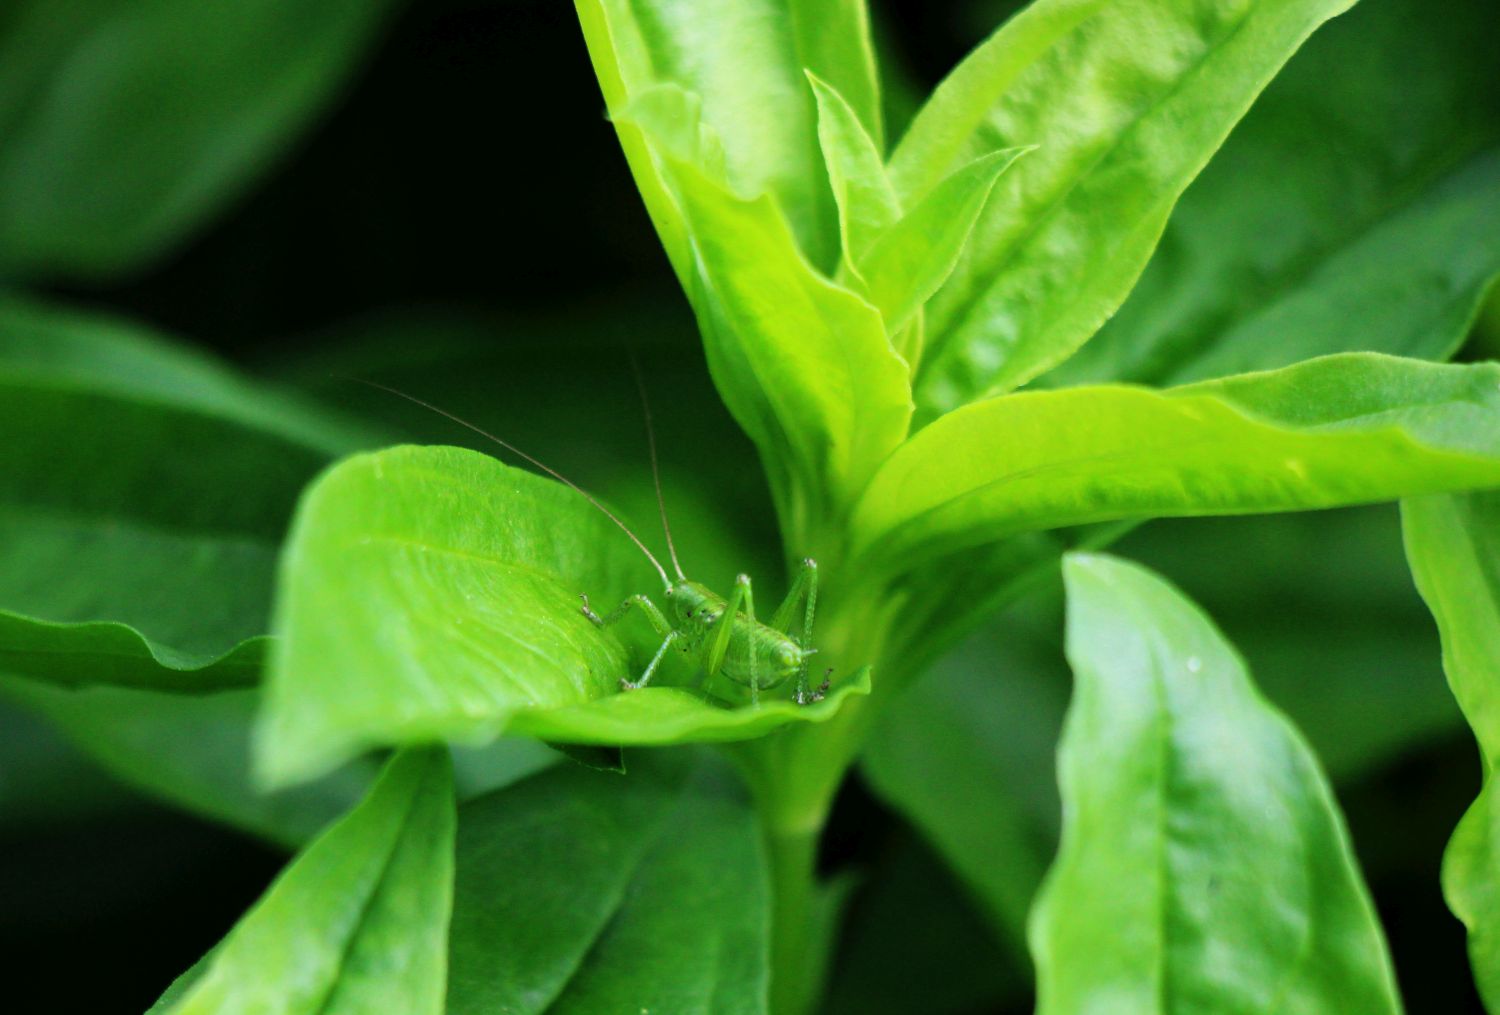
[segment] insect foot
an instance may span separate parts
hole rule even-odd
[[[820,685],[815,689],[806,693],[798,692],[796,700],[799,705],[811,704],[824,700],[830,687],[833,669],[831,666],[825,673]]]
[[[604,622],[602,618],[593,611],[590,606],[587,594],[581,594],[579,598],[582,602],[581,611],[583,615],[597,626],[604,627]]]
[[[627,678],[622,677],[619,681],[620,691],[632,691],[637,689],[641,686],[637,683],[632,681]]]

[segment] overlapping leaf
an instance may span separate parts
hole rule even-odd
[[[674,687],[650,688],[621,695],[620,680],[638,675],[622,635],[636,619],[602,631],[583,617],[578,597],[586,594],[600,607],[660,587],[648,564],[610,520],[571,489],[462,449],[402,447],[348,459],[323,476],[307,493],[286,550],[276,626],[280,638],[270,673],[258,748],[260,772],[271,784],[293,782],[320,774],[369,747],[446,739],[483,742],[510,728],[558,740],[587,743],[658,743],[754,737],[781,723],[825,720],[845,696],[866,689],[863,679],[852,675],[831,699],[810,708],[768,702],[761,708],[727,710]]]
[[[701,98],[705,123],[722,141],[729,181],[735,190],[746,195],[773,194],[810,261],[829,269],[837,250],[837,224],[833,201],[819,155],[814,103],[803,72],[810,70],[830,83],[851,102],[867,132],[881,138],[878,90],[863,0],[733,0],[707,5],[686,0],[577,0],[578,14],[600,84],[636,181],[680,279],[689,288],[692,275],[691,232],[676,208],[638,126],[617,117],[643,92],[657,85],[673,84]]]
[[[1117,386],[1024,393],[965,406],[922,431],[887,460],[860,501],[853,521],[857,552],[896,567],[1021,531],[1127,518],[1298,510],[1393,499],[1407,494],[1500,485],[1500,366],[1445,366],[1363,353],[1317,359],[1294,367],[1163,391]]]
[[[652,1011],[761,1014],[767,1010],[769,887],[754,814],[717,769],[692,770],[678,758],[632,761],[626,778],[568,766],[466,805],[461,810],[448,1009],[450,1013]]]
[[[1409,500],[1403,504],[1408,557],[1419,588],[1437,622],[1443,643],[1443,658],[1449,684],[1478,740],[1484,769],[1484,787],[1454,833],[1443,859],[1443,890],[1451,909],[1466,925],[1475,980],[1488,1008],[1500,1006],[1500,833],[1500,809],[1496,798],[1495,765],[1500,752],[1500,495],[1489,493]]]
[[[1360,4],[1316,35],[1269,88],[1174,211],[1158,252],[1120,312],[1075,356],[1046,379],[1055,385],[1110,380],[1167,383],[1283,366],[1311,356],[1361,350],[1444,359],[1457,347],[1500,266],[1500,67],[1483,41],[1500,34],[1500,10],[1486,0],[1453,0],[1438,18],[1423,0],[1382,0]],[[1404,73],[1388,74],[1387,59],[1399,50]]]
[[[304,850],[206,960],[198,976],[173,988],[178,997],[161,1010],[174,1015],[276,1012],[326,1015],[391,1010],[421,1015],[438,1015],[444,1011],[448,926],[453,896],[455,816],[451,772],[445,750],[404,751],[392,760],[365,800]]]
[[[1350,6],[1353,0],[1267,0],[1230,4],[1201,0],[1127,0],[1040,0],[1018,15],[966,59],[937,89],[892,157],[892,178],[903,201],[923,194],[959,165],[995,149],[1034,144],[1041,147],[1003,178],[963,259],[928,310],[928,348],[917,383],[920,422],[982,395],[1009,390],[1066,358],[1089,338],[1123,301],[1151,254],[1175,201],[1279,68],[1320,23]]]
[[[1030,935],[1038,972],[1038,1010],[1046,1015],[1103,1010],[1168,1011],[1399,1012],[1401,1008],[1385,943],[1331,792],[1311,752],[1291,725],[1258,695],[1238,657],[1203,615],[1165,582],[1139,567],[1103,557],[1073,555],[1064,564],[1069,606],[1068,654],[1077,681],[1059,759],[1065,818],[1061,850],[1034,913]]]
[[[358,445],[359,432],[275,394],[237,380],[208,360],[116,322],[9,301],[0,305],[0,428],[9,435],[0,451],[0,643],[0,670],[65,683],[101,682],[144,687],[201,690],[252,683],[258,671],[276,549],[301,486],[336,452]],[[88,581],[58,580],[82,572]]]

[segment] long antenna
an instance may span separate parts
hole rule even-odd
[[[629,359],[641,401],[646,426],[651,467],[657,503],[671,561],[679,579],[686,580],[676,552],[664,503],[650,402],[641,369],[633,350],[629,350]]]
[[[361,378],[351,378],[357,382],[402,398],[438,414],[488,439],[560,481],[581,495],[593,506],[599,510],[624,532],[648,559],[660,576],[665,586],[670,588],[672,583],[663,566],[645,545],[627,525],[593,496],[565,476],[513,445],[450,412],[410,394],[381,383]]]

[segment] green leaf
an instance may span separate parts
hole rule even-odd
[[[865,6],[862,0],[733,0],[707,5],[687,0],[576,0],[579,17],[605,100],[638,186],[679,277],[687,287],[691,276],[690,238],[637,126],[618,117],[636,96],[655,85],[674,84],[701,97],[705,124],[722,140],[732,189],[746,195],[770,194],[785,212],[798,241],[813,263],[830,267],[837,251],[837,217],[819,153],[814,103],[803,72],[810,69],[849,99],[869,135],[880,140],[879,98]]]
[[[564,766],[461,808],[448,1008],[450,1014],[631,1011],[765,1013],[768,980],[769,886],[755,816],[726,773],[716,768],[691,770],[668,759],[631,757],[627,777]]]
[[[340,0],[311,4],[290,0],[249,0],[232,4],[204,4],[191,0],[106,0],[60,5],[43,0],[24,0],[8,6],[0,32],[0,163],[0,272],[98,277],[136,269],[167,252],[264,172],[336,95],[394,7],[392,0]]]
[[[715,383],[732,413],[760,449],[788,540],[797,555],[818,552],[812,532],[842,511],[877,465],[906,435],[911,409],[907,367],[888,342],[878,309],[822,276],[802,256],[770,198],[740,199],[686,163],[672,162],[673,185],[695,236],[699,273],[693,297]]]
[[[870,300],[880,309],[888,332],[895,334],[912,323],[916,315],[950,275],[959,260],[975,224],[998,179],[1027,149],[1014,148],[990,153],[961,168],[937,185],[856,260],[857,273],[864,280]]]
[[[965,60],[936,90],[891,159],[892,178],[904,202],[925,193],[956,167],[994,149],[1035,144],[1040,148],[1005,177],[957,268],[928,308],[928,351],[917,383],[919,415],[924,421],[984,394],[1008,391],[1068,357],[1117,309],[1144,268],[1175,201],[1280,67],[1320,23],[1350,6],[1353,0],[1247,0],[1233,4],[1207,0],[1039,0],[1014,18]]]
[[[276,550],[300,488],[334,453],[358,445],[359,432],[272,392],[238,380],[213,362],[117,322],[13,301],[0,302],[0,429],[9,434],[0,451],[0,614],[0,670],[71,685],[102,682],[141,687],[205,690],[253,683],[258,673]],[[88,581],[66,580],[83,572]]]
[[[1495,765],[1500,753],[1500,563],[1500,495],[1489,493],[1415,499],[1403,502],[1407,554],[1420,591],[1437,622],[1443,646],[1443,660],[1449,684],[1478,740],[1484,768],[1484,788],[1456,829],[1444,855],[1442,887],[1449,906],[1468,928],[1469,952],[1476,983],[1488,1009],[1500,1006],[1500,833],[1500,808],[1496,801]]]
[[[1118,314],[1075,356],[1046,379],[1055,385],[1110,380],[1168,383],[1282,366],[1312,356],[1359,349],[1443,360],[1457,348],[1500,267],[1500,65],[1484,41],[1500,36],[1500,9],[1486,0],[1454,0],[1438,18],[1424,0],[1383,0],[1360,5],[1316,35],[1275,80],[1174,211],[1155,258]],[[1389,75],[1386,60],[1399,50],[1404,74]]]
[[[438,1015],[444,1011],[447,935],[453,888],[455,817],[450,764],[445,751],[425,750],[397,754],[362,803],[305,849],[218,947],[204,973],[169,1010],[172,1015],[251,1013],[329,1013],[386,1011]]]
[[[678,688],[657,687],[621,694],[620,679],[637,676],[640,665],[620,639],[639,618],[600,631],[582,615],[578,596],[585,593],[600,607],[653,588],[657,579],[624,534],[575,491],[468,450],[403,447],[347,459],[316,481],[303,500],[286,550],[276,626],[280,638],[271,665],[257,750],[258,770],[269,785],[281,785],[321,774],[368,748],[448,739],[479,744],[509,729],[551,740],[612,745],[751,738],[787,722],[825,720],[847,695],[867,691],[867,676],[856,675],[826,702],[808,708],[767,702],[759,710],[726,710]]]
[[[901,207],[888,178],[883,155],[853,109],[838,91],[815,75],[808,73],[817,104],[819,142],[839,213],[840,236],[844,265],[851,266],[866,253],[880,235],[900,218]]]
[[[1368,354],[1330,356],[1285,369],[1162,391],[1120,386],[1023,393],[970,405],[930,425],[901,447],[881,468],[855,510],[855,550],[900,567],[1022,531],[1127,518],[1273,512],[1395,499],[1403,495],[1500,485],[1500,365],[1446,366]]]
[[[1332,794],[1312,754],[1293,727],[1258,694],[1237,655],[1202,613],[1166,583],[1138,566],[1101,556],[1070,555],[1064,566],[1068,595],[1068,654],[1077,682],[1058,760],[1065,815],[1062,845],[1033,916],[1031,940],[1038,971],[1038,1011],[1044,1015],[1090,1011],[1318,1011],[1399,1012],[1400,1004],[1386,947]]]

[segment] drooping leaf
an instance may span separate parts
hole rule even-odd
[[[1444,855],[1442,882],[1448,905],[1466,926],[1474,978],[1488,1008],[1500,1006],[1500,848],[1500,809],[1496,798],[1495,764],[1500,752],[1500,496],[1488,493],[1414,499],[1402,502],[1407,551],[1417,585],[1438,623],[1449,684],[1478,740],[1484,771],[1484,788],[1455,831]]]
[[[517,1013],[631,1011],[765,1013],[768,976],[769,889],[759,835],[751,809],[720,770],[690,770],[678,759],[632,757],[626,777],[565,766],[462,807],[447,1009],[453,1015],[502,1011]]]
[[[760,709],[726,709],[680,689],[658,686],[621,694],[620,680],[639,676],[626,644],[634,617],[601,631],[580,611],[579,595],[606,609],[635,593],[654,593],[659,583],[642,557],[611,521],[571,489],[463,449],[402,447],[347,459],[312,485],[300,509],[286,550],[275,630],[280,636],[268,679],[265,710],[257,743],[259,772],[274,786],[320,775],[367,748],[442,740],[484,743],[509,728],[555,741],[605,744],[662,743],[758,736],[785,722],[825,720],[846,696],[866,689],[865,677],[851,677],[830,700],[808,708],[767,701]]]
[[[576,0],[579,17],[604,97],[636,181],[680,279],[688,286],[691,275],[690,232],[671,198],[637,125],[617,117],[639,93],[659,84],[675,84],[701,98],[705,123],[723,142],[729,179],[737,193],[774,196],[812,263],[829,268],[837,248],[837,217],[819,153],[814,103],[803,72],[808,69],[829,82],[854,106],[867,132],[878,141],[881,136],[878,89],[863,0],[733,0],[707,5],[681,0]]]
[[[1040,0],[1015,17],[972,54],[940,85],[892,156],[891,175],[904,202],[924,193],[958,166],[994,149],[1035,144],[1040,148],[1004,178],[978,225],[965,256],[928,308],[928,349],[916,387],[922,422],[986,393],[1005,392],[1063,360],[1085,342],[1121,303],[1145,266],[1175,201],[1279,68],[1320,23],[1350,6],[1353,0],[1170,0]]]
[[[237,378],[210,361],[120,323],[8,300],[0,305],[0,430],[9,436],[0,446],[0,667],[3,671],[67,684],[108,683],[142,687],[205,690],[252,683],[258,672],[276,549],[301,486],[335,453],[359,445],[359,431]]]
[[[1311,752],[1291,725],[1258,694],[1239,659],[1203,614],[1166,583],[1138,566],[1100,556],[1071,555],[1064,564],[1069,608],[1067,644],[1077,684],[1058,761],[1065,813],[1061,848],[1033,916],[1030,939],[1038,971],[1038,1011],[1045,1015],[1102,1010],[1168,1011],[1399,1012],[1401,1007],[1387,950],[1332,793]]]
[[[952,552],[1019,531],[1131,518],[1298,510],[1394,499],[1409,494],[1500,485],[1500,366],[1448,366],[1367,354],[1330,356],[1286,369],[1159,391],[1117,385],[1022,393],[966,406],[921,431],[887,460],[860,501],[853,520],[856,550],[902,567],[929,555]]]
[[[453,897],[455,816],[451,772],[446,751],[431,749],[398,753],[363,802],[308,846],[219,945],[203,972],[168,1010],[173,1015],[279,1012],[288,1015],[395,1011],[435,1015],[444,1012],[448,926]]]
[[[394,0],[334,0],[311,4],[289,0],[247,0],[231,4],[204,4],[189,0],[106,0],[58,5],[44,0],[18,0],[0,23],[0,198],[0,272],[104,276],[141,267],[174,246],[247,187],[334,98],[394,7]]]
[[[1423,0],[1382,0],[1359,5],[1315,36],[1268,89],[1174,211],[1158,252],[1120,312],[1075,356],[1046,379],[1056,385],[1108,380],[1169,383],[1278,367],[1315,355],[1365,350],[1442,360],[1455,351],[1500,266],[1500,68],[1486,42],[1500,34],[1500,10],[1486,0],[1453,0],[1438,18]],[[1388,57],[1399,50],[1404,71],[1399,77],[1388,74]]]

